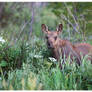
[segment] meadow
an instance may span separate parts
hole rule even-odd
[[[62,70],[60,69],[59,64],[60,63],[62,63],[63,59],[60,59],[59,62],[55,59],[50,56],[51,52],[47,49],[46,42],[44,35],[41,30],[41,24],[45,23],[46,24],[48,25],[50,29],[55,30],[56,26],[61,22],[64,26],[63,31],[60,35],[61,40],[62,39],[67,39],[74,44],[75,43],[79,43],[84,42],[88,43],[92,45],[92,39],[91,37],[92,33],[91,28],[92,30],[92,23],[91,14],[92,3],[77,3],[79,2],[73,3],[65,3],[61,2],[57,3],[47,3],[43,2],[39,3],[35,2],[25,3],[22,2],[18,3],[0,3],[0,20],[1,18],[0,25],[0,55],[0,90],[92,90],[92,66],[91,62],[87,61],[88,56],[82,57],[82,63],[79,67],[74,60],[72,64],[70,64],[70,57],[68,58],[63,66]]]

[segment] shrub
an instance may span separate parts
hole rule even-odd
[[[27,56],[26,51],[26,47],[24,43],[22,45],[20,42],[20,45],[18,44],[11,46],[10,47],[8,43],[3,43],[5,44],[1,44],[0,47],[0,66],[4,72],[5,73],[9,71],[9,70],[13,70],[17,68],[20,68],[22,64],[22,63],[26,61],[26,54]]]

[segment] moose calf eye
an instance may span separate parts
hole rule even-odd
[[[46,39],[48,39],[48,36],[46,36]]]
[[[56,40],[57,38],[57,36],[53,38]]]

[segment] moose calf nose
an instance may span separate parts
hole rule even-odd
[[[47,45],[50,46],[50,43],[48,42],[47,41]]]
[[[47,45],[49,49],[53,49],[54,48],[52,42],[48,43],[50,42],[47,42]]]

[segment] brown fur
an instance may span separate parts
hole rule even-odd
[[[69,54],[72,61],[74,57],[75,58],[77,63],[80,65],[81,61],[80,63],[81,59],[81,53],[83,56],[87,55],[92,56],[92,46],[89,44],[85,43],[81,43],[73,45],[70,41],[66,40],[63,40],[58,37],[59,33],[61,32],[63,27],[62,24],[59,25],[56,31],[49,31],[46,25],[44,24],[42,24],[42,31],[46,34],[47,44],[48,48],[52,50],[53,54],[53,57],[57,59],[58,61],[60,59],[60,55],[63,59],[65,54],[65,58],[68,58]],[[91,57],[87,58],[92,61],[92,58]]]

